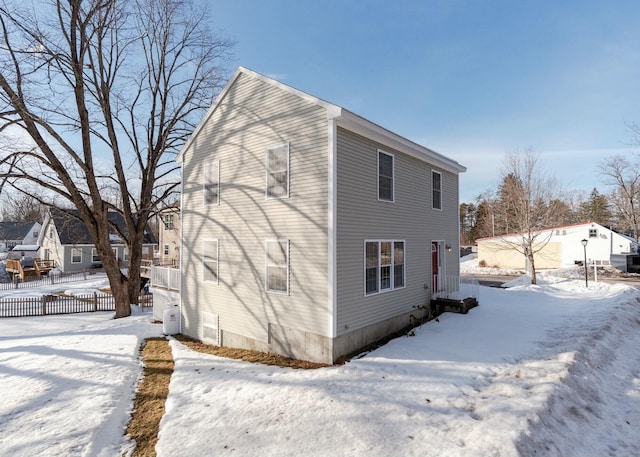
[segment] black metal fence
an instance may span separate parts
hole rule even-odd
[[[102,311],[115,311],[115,301],[113,296],[109,294],[102,294],[94,293],[89,295],[72,296],[49,294],[38,297],[28,297],[0,298],[0,318],[7,317],[41,316],[59,314],[67,314]],[[153,307],[153,294],[144,294],[139,297],[139,304],[143,307]]]

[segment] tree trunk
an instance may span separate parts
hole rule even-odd
[[[118,286],[114,289],[112,285],[112,294],[114,298],[115,302],[115,318],[127,317],[131,315],[131,308],[130,304],[131,302],[129,294],[128,285],[129,282],[125,276],[121,274],[121,281]],[[112,281],[111,284],[115,284]]]
[[[527,255],[527,259],[529,262],[531,279],[531,283],[533,284],[537,284],[537,280],[535,268],[535,262],[533,253],[533,249],[529,248]]]
[[[115,301],[115,318],[128,317],[131,313],[131,299],[129,291],[129,279],[122,272],[112,249],[109,234],[108,224],[105,222],[103,227],[99,226],[95,237],[97,241],[96,248],[101,259],[107,276],[109,280],[111,291]]]

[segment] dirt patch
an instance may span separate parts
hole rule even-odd
[[[267,365],[272,365],[297,369],[313,369],[327,367],[331,365],[293,359],[272,353],[266,353],[257,351],[214,346],[203,343],[181,335],[174,335],[176,339],[191,349],[200,352],[215,355],[221,357],[241,360],[254,363],[259,363]]]
[[[136,442],[136,447],[131,456],[136,457],[156,457],[155,446],[157,442],[160,421],[165,411],[165,404],[169,389],[169,383],[174,367],[174,363],[169,342],[163,337],[146,339],[141,349],[142,356],[144,363],[143,378],[138,386],[138,390],[134,402],[134,408],[131,420],[127,428],[127,435]]]

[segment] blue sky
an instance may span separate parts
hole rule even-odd
[[[598,164],[618,153],[635,154],[627,124],[640,121],[640,1],[485,1],[427,0],[423,1],[329,0],[218,0],[208,3],[212,27],[236,41],[231,71],[239,64],[348,109],[403,136],[457,160],[469,169],[460,179],[461,202],[473,201],[480,193],[497,185],[504,153],[531,148],[538,152],[545,169],[556,176],[567,190],[588,192],[595,186],[602,192],[609,190],[598,173]]]

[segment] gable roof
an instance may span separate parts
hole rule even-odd
[[[26,238],[29,234],[29,233],[36,223],[37,222],[0,222],[0,240],[22,240]]]
[[[94,244],[88,229],[80,217],[79,210],[62,210],[55,208],[50,209],[51,218],[56,228],[62,245],[73,244]],[[113,212],[109,212],[108,216],[110,221],[119,227],[126,232],[126,227],[124,219],[121,214]],[[142,244],[156,244],[155,238],[151,231],[146,227]],[[115,231],[110,237],[112,243],[118,244],[123,242]]]
[[[189,149],[193,141],[200,133],[204,126],[224,99],[232,86],[241,75],[246,75],[252,78],[260,80],[325,109],[327,113],[327,120],[333,120],[339,126],[393,148],[423,161],[428,162],[445,170],[455,173],[461,173],[466,171],[466,167],[447,157],[392,132],[346,109],[331,103],[241,66],[236,70],[183,147],[175,160],[181,162],[185,151]]]
[[[594,222],[586,222],[582,223],[579,223],[567,225],[545,228],[532,230],[532,233],[539,234],[550,231],[574,228],[585,227],[596,227],[600,229],[608,230],[615,235],[620,236],[629,240],[635,242],[636,240],[623,234],[618,233],[613,230]],[[476,240],[476,242],[481,241],[506,238],[520,236],[525,234],[525,232],[514,232],[506,234],[480,238]]]

